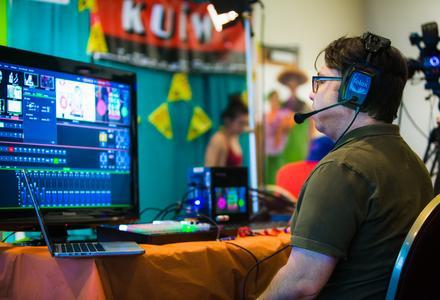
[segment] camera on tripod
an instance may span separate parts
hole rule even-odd
[[[417,71],[423,72],[426,81],[425,85],[425,89],[430,90],[437,96],[440,97],[440,85],[439,81],[440,75],[440,52],[437,48],[437,45],[440,40],[438,32],[438,26],[436,22],[431,22],[422,25],[422,36],[418,33],[411,33],[409,38],[412,45],[417,46],[420,52],[420,55],[418,59],[407,59],[408,69],[408,79],[412,78]]]
[[[432,22],[421,25],[422,33],[421,37],[418,33],[412,33],[409,38],[412,45],[417,46],[420,52],[419,59],[407,59],[408,73],[408,79],[412,78],[416,72],[421,71],[424,75],[424,79],[426,80],[425,89],[432,90],[433,95],[435,95],[440,98],[440,85],[439,81],[440,75],[440,52],[437,48],[437,45],[440,40],[438,32],[438,26],[436,22]],[[429,133],[428,143],[423,160],[425,164],[433,158],[430,170],[431,177],[437,175],[434,184],[434,194],[440,194],[440,178],[439,174],[440,158],[440,119],[436,120],[438,125]],[[427,99],[431,99],[430,95]],[[439,111],[440,109],[440,101],[439,103]],[[434,145],[433,149],[430,148]]]

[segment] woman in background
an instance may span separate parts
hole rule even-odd
[[[212,136],[208,145],[205,155],[205,166],[211,167],[212,166],[226,166],[230,167],[237,166],[242,166],[243,162],[243,155],[239,140],[240,136],[248,125],[248,109],[238,94],[230,95],[228,105],[222,113],[221,118],[223,126]]]

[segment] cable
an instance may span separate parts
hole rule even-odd
[[[254,188],[249,187],[249,191],[252,193],[257,193],[257,198],[258,196],[260,200],[262,200],[264,205],[270,204],[268,201],[269,199],[277,201],[281,201],[280,200],[285,202],[293,208],[295,208],[296,205],[287,197],[280,192],[263,190],[262,189]]]
[[[282,252],[286,249],[292,246],[290,244],[283,247],[272,254],[266,257],[259,261],[255,265],[251,267],[244,278],[242,295],[243,299],[244,300],[246,299],[246,287],[247,281],[251,272],[262,263],[275,256]]]
[[[255,264],[258,264],[258,257],[257,259],[256,255],[246,248],[240,245],[236,244],[232,242],[225,242],[225,243],[236,246],[237,247],[243,250],[252,256],[255,261]],[[259,264],[256,268],[256,272],[255,283],[257,286],[257,283],[259,275]]]
[[[183,195],[181,200],[178,204],[175,214],[173,217],[174,220],[177,216],[178,216],[182,209],[184,205],[184,204],[188,203],[188,196],[189,196],[191,192],[193,192],[197,190],[196,187],[198,186],[191,186],[191,188]],[[202,187],[205,189],[206,189],[206,187]]]
[[[175,213],[172,219],[175,219],[182,209],[184,204],[188,202],[188,198],[189,194],[195,190],[197,188],[193,187],[188,190],[185,193],[180,201],[171,204],[162,209],[151,207],[146,208],[139,214],[142,215],[145,211],[150,210],[158,211],[158,213],[154,217],[152,221],[157,220],[162,220],[170,213],[174,211],[175,211]]]
[[[345,130],[339,137],[334,144],[334,148],[342,138],[348,131],[353,124],[355,120],[360,112],[361,107],[359,106],[357,106],[355,111],[355,115],[350,123]]]
[[[428,137],[424,132],[417,124],[411,116],[408,111],[404,103],[402,101],[401,105],[403,109],[403,110],[412,124],[415,128],[424,138],[428,139]]]
[[[433,118],[434,104],[434,102],[431,97],[430,104],[431,104],[430,107],[429,121],[428,126],[428,130],[429,134],[431,132],[433,128],[432,124]]]
[[[6,242],[7,239],[16,233],[16,231],[15,231],[13,232],[12,232],[5,237],[1,242],[2,243]]]
[[[154,220],[152,221],[157,220],[165,213],[171,208],[174,206],[177,206],[177,203],[172,203],[174,204],[171,204],[162,209],[153,219]]]
[[[177,217],[179,209],[179,205],[180,204],[176,203],[176,207],[171,207],[165,211],[163,213],[161,217],[161,220],[165,220],[167,215],[173,212],[174,212],[174,216],[170,219],[174,220]]]
[[[212,218],[206,215],[202,214],[197,214],[197,218],[201,217],[207,220],[216,227],[217,231],[216,237],[216,241],[219,241],[221,232],[221,228],[217,223],[217,222],[212,219]]]
[[[162,211],[162,209],[154,207],[146,207],[148,208],[144,208],[139,214],[139,218],[140,217],[146,212],[151,210],[154,211]]]

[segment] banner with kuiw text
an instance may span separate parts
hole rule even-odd
[[[91,37],[98,40],[93,43],[102,46],[91,47],[95,59],[104,59],[144,67],[160,69],[175,72],[245,73],[245,60],[244,29],[240,22],[219,32],[215,30],[206,8],[208,3],[199,3],[181,0],[96,0],[97,6],[91,14]]]

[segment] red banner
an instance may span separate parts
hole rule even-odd
[[[155,68],[173,71],[184,71],[232,73],[245,73],[244,44],[244,30],[240,22],[220,32],[216,32],[206,8],[208,4],[181,0],[111,0],[97,0],[97,9],[92,15],[92,31],[95,24],[99,24],[105,39],[106,51],[94,52],[95,58],[104,59],[145,67]]]

